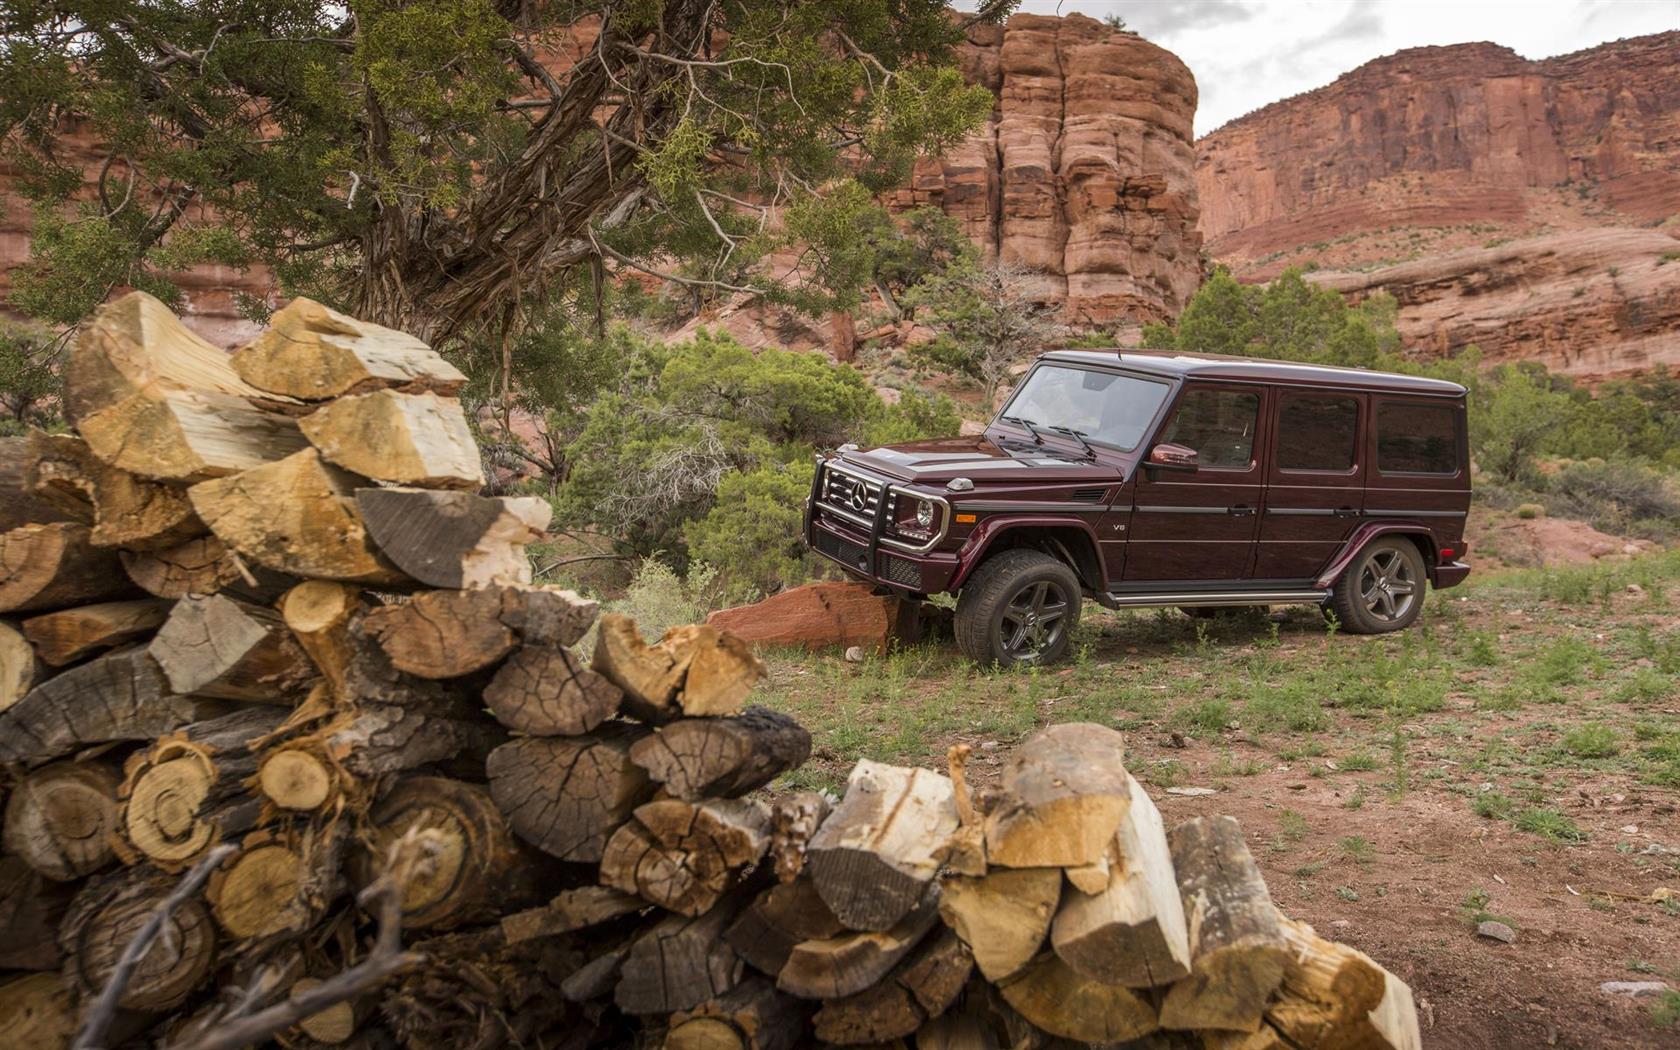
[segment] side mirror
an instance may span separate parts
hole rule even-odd
[[[1199,455],[1196,450],[1185,446],[1171,443],[1162,443],[1153,447],[1145,464],[1148,469],[1184,472],[1196,472],[1199,467]]]

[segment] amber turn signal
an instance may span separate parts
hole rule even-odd
[[[959,513],[954,516],[955,522],[959,524],[971,524],[975,523],[977,519],[977,515],[972,513]]]

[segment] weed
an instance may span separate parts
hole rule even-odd
[[[1477,816],[1487,819],[1509,819],[1514,807],[1513,801],[1505,795],[1490,791],[1479,793],[1471,799],[1471,807]]]
[[[1577,758],[1605,758],[1617,754],[1621,748],[1618,737],[1614,730],[1602,723],[1590,722],[1579,726],[1565,733],[1561,742],[1563,749]]]
[[[1180,709],[1174,713],[1173,720],[1183,727],[1197,730],[1210,735],[1222,732],[1231,721],[1233,712],[1228,701],[1221,697],[1208,697],[1192,705]]]
[[[1535,834],[1556,842],[1574,844],[1584,843],[1588,837],[1566,815],[1554,809],[1543,807],[1535,807],[1523,811],[1515,816],[1513,823],[1519,830]]]
[[[1370,863],[1375,855],[1374,849],[1368,840],[1360,836],[1348,836],[1339,840],[1339,846],[1345,856],[1352,860],[1357,864],[1364,865]]]
[[[1362,786],[1353,792],[1343,804],[1343,808],[1350,810],[1358,810],[1362,808],[1366,800],[1366,796]]]
[[[1680,1027],[1680,991],[1669,989],[1656,999],[1651,1008],[1651,1020],[1656,1027],[1664,1029]]]
[[[1501,661],[1500,655],[1492,637],[1485,632],[1473,631],[1466,635],[1467,644],[1466,659],[1474,666],[1487,668],[1498,666]]]
[[[1379,760],[1370,754],[1363,752],[1356,752],[1347,755],[1340,759],[1337,764],[1342,771],[1351,772],[1361,772],[1374,770],[1379,767]]]
[[[1339,899],[1348,902],[1357,902],[1360,898],[1358,891],[1351,887],[1345,885],[1336,887],[1334,892]]]

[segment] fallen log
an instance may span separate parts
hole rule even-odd
[[[516,738],[496,748],[489,756],[486,768],[493,798],[517,835],[560,860],[599,863],[609,837],[654,790],[646,774],[629,760],[629,748],[647,731],[614,722],[582,737]]]
[[[479,452],[459,401],[430,393],[408,394],[386,389],[363,394],[346,395],[330,401],[299,421],[299,428],[328,462],[362,477],[399,485],[476,490],[484,485],[484,477]]]
[[[316,671],[280,615],[269,608],[243,603],[219,594],[179,600],[147,649],[176,693],[288,705],[296,702]]]
[[[26,774],[13,789],[6,803],[3,839],[5,850],[48,878],[59,881],[75,881],[104,867],[116,859],[110,840],[118,825],[118,772],[108,764],[93,760],[52,763]]]
[[[997,869],[977,877],[968,876],[948,877],[941,883],[940,914],[971,952],[983,976],[994,983],[1001,982],[1019,971],[1040,952],[1062,897],[1062,872],[1055,868]]]
[[[507,657],[520,644],[555,647],[571,646],[580,640],[594,621],[598,603],[557,588],[504,585],[464,591],[437,590],[422,593],[407,602],[372,609],[362,625],[367,635],[379,644],[396,669],[424,678],[456,678],[490,666]]]
[[[632,748],[631,758],[670,794],[685,800],[740,797],[768,783],[784,772],[802,765],[810,753],[811,735],[790,716],[756,705],[735,716],[716,718],[685,718],[666,724]]]
[[[617,712],[622,694],[616,686],[585,666],[566,649],[526,645],[517,651],[503,663],[483,692],[484,703],[499,722],[513,730],[532,735],[578,735],[594,729]]]
[[[986,819],[986,846],[988,863],[1009,867],[1053,867],[1074,868],[1101,864],[1125,815],[1132,795],[1123,764],[1123,737],[1112,729],[1089,723],[1063,723],[1043,729],[1026,738],[1002,769],[1000,799]]]
[[[247,383],[270,393],[312,402],[385,388],[455,394],[467,381],[462,373],[423,342],[407,334],[346,316],[308,298],[298,298],[270,316],[268,326],[256,339],[232,353],[230,364]]]
[[[757,800],[718,800],[695,803],[665,798],[644,804],[609,838],[600,864],[600,882],[682,915],[696,916],[713,907],[727,890],[736,872],[761,858],[768,845],[769,806]]]
[[[162,674],[143,648],[132,648],[107,654],[71,669],[40,684],[0,714],[0,761],[16,761],[35,766],[88,746],[123,740],[147,740],[169,733],[193,720],[201,708],[192,698],[172,695]]]
[[[64,666],[113,647],[151,634],[168,618],[171,603],[155,599],[137,599],[126,601],[99,603],[33,617],[23,622],[22,630],[44,662],[55,667]]]
[[[85,525],[63,522],[43,525],[24,525],[0,535],[0,612],[45,611],[132,595],[133,586],[123,573],[115,553],[92,547],[90,530]]]

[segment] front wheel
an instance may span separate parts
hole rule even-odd
[[[1064,656],[1080,616],[1082,595],[1077,576],[1065,563],[1039,551],[1015,549],[998,553],[980,566],[962,589],[954,622],[957,647],[968,657],[981,665],[1049,664]]]
[[[1360,553],[1336,582],[1328,607],[1346,631],[1357,634],[1376,634],[1399,630],[1411,625],[1421,613],[1426,589],[1425,565],[1417,547],[1408,538],[1384,537],[1373,542]]]

